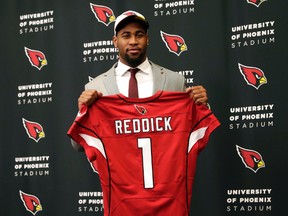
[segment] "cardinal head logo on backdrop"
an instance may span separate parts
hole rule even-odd
[[[32,139],[36,142],[38,142],[40,139],[45,137],[45,134],[43,128],[39,123],[26,120],[27,119],[22,118],[22,122],[28,136],[28,137]]]
[[[248,85],[252,86],[258,90],[260,87],[262,85],[267,83],[267,79],[265,76],[264,72],[260,69],[256,67],[246,66],[242,64],[238,63],[238,67],[245,80]]]
[[[242,161],[246,168],[250,169],[251,170],[255,173],[261,168],[264,168],[265,166],[265,164],[262,158],[261,154],[256,151],[250,149],[246,149],[241,147],[237,145],[236,144],[236,149],[239,156],[242,160]]]
[[[42,211],[42,206],[39,199],[34,195],[28,194],[21,191],[19,191],[19,194],[24,206],[25,206],[26,210],[28,211],[34,215],[36,215],[37,212]]]
[[[248,3],[253,5],[257,7],[261,6],[259,5],[266,1],[268,0],[247,0]]]
[[[46,58],[43,52],[42,52],[38,50],[28,49],[30,48],[24,47],[25,53],[30,62],[32,66],[38,68],[36,69],[41,70],[43,66],[47,65],[48,63]]]
[[[115,17],[114,13],[111,8],[107,7],[108,6],[98,5],[90,3],[90,7],[95,16],[98,21],[99,22],[107,26],[111,23],[115,21],[116,18]]]
[[[177,55],[178,56],[180,56],[180,54],[188,49],[186,44],[184,40],[181,36],[177,35],[169,34],[162,31],[160,31],[160,32],[162,39],[169,51]]]

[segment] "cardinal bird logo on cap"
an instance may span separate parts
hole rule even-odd
[[[165,42],[166,46],[170,52],[171,52],[177,55],[178,56],[180,56],[181,53],[187,50],[187,46],[184,40],[181,36],[177,35],[168,34],[162,31],[160,31],[161,36],[163,41]]]
[[[101,5],[98,5],[90,3],[90,5],[91,9],[95,16],[98,21],[98,22],[102,23],[107,26],[111,23],[115,21],[115,19],[116,19],[113,11],[109,7]]]
[[[133,11],[128,11],[124,13],[123,14],[127,16],[131,16],[136,15]]]
[[[140,114],[145,115],[147,112],[146,108],[142,106],[139,106],[135,104],[134,106],[135,108]]]
[[[22,122],[25,129],[29,137],[30,138],[34,140],[36,142],[38,142],[40,139],[45,137],[45,134],[43,129],[41,125],[38,123],[26,120],[27,119],[22,118]]]
[[[42,207],[40,201],[36,196],[19,191],[19,194],[22,201],[27,211],[31,212],[34,215],[36,215],[37,212],[42,211]]]
[[[32,66],[36,67],[39,70],[41,70],[42,67],[48,64],[47,60],[45,56],[41,51],[35,50],[30,49],[26,47],[24,47],[24,48],[26,55],[28,58]]]
[[[267,83],[267,80],[264,73],[261,69],[254,67],[246,66],[239,63],[238,64],[239,69],[245,80],[247,84],[252,86],[258,90],[260,86]]]
[[[257,7],[259,7],[261,3],[265,2],[266,1],[268,0],[247,0],[248,3],[253,5]]]
[[[264,168],[265,166],[265,164],[263,160],[261,155],[257,152],[253,150],[243,148],[237,145],[236,144],[236,149],[238,153],[238,154],[242,160],[243,164],[244,162],[245,167],[251,170],[255,173],[261,168]]]

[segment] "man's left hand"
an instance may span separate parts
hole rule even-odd
[[[207,91],[206,90],[203,86],[199,85],[198,86],[194,86],[187,88],[186,89],[186,93],[187,91],[190,95],[190,98],[194,101],[195,101],[196,104],[202,104],[207,105],[208,101]]]

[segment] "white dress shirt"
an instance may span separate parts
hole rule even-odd
[[[142,64],[140,64],[137,68],[140,70],[136,73],[136,77],[138,85],[138,92],[139,98],[143,98],[152,96],[153,92],[153,81],[152,68],[147,58],[146,59]],[[131,67],[128,66],[119,61],[117,66],[115,69],[116,76],[116,80],[118,87],[120,93],[128,97],[128,92],[130,75],[131,75],[129,71],[128,71]]]

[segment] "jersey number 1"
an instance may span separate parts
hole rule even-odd
[[[144,188],[148,189],[154,187],[153,175],[152,160],[152,155],[151,142],[150,138],[139,138],[138,141],[138,148],[142,149],[142,160],[143,168],[144,184]]]

